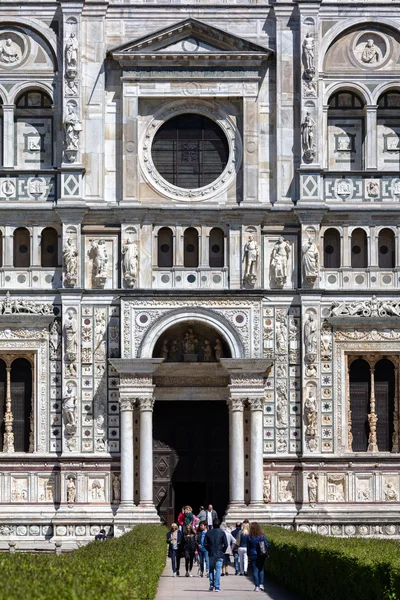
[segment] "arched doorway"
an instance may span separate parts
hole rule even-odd
[[[168,524],[175,520],[182,506],[189,504],[197,514],[200,505],[212,504],[222,518],[229,501],[229,419],[226,401],[229,381],[227,373],[219,363],[219,358],[231,358],[229,347],[224,338],[211,327],[201,323],[177,323],[168,329],[154,345],[153,358],[164,358],[164,362],[159,368],[155,381],[156,385],[153,418],[153,492],[154,502],[161,519]]]
[[[355,452],[366,452],[368,448],[368,441],[369,429],[368,418],[370,399],[370,367],[367,361],[360,359],[355,359],[350,366],[350,402],[351,418],[352,450]]]
[[[384,358],[376,363],[374,372],[375,386],[375,391],[376,413],[378,418],[377,425],[377,445],[380,452],[388,452],[392,451],[392,440],[394,425],[394,400],[395,378],[395,371],[393,363],[389,360]]]
[[[16,452],[28,452],[31,450],[30,445],[31,420],[32,402],[32,370],[30,362],[26,359],[22,358],[16,358],[11,365],[11,409],[13,416],[14,446]]]

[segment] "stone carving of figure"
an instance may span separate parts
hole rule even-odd
[[[378,197],[379,195],[379,186],[378,182],[374,181],[369,181],[367,184],[366,189],[368,196],[373,197]]]
[[[96,430],[98,434],[104,433],[105,413],[104,405],[100,404],[98,407],[96,422]]]
[[[308,483],[308,493],[309,501],[310,503],[314,503],[318,501],[318,482],[314,473],[311,473],[308,478],[307,485]]]
[[[65,395],[63,401],[63,413],[64,423],[67,427],[70,426],[74,427],[76,424],[76,396],[74,387],[71,383],[67,383]]]
[[[65,95],[68,97],[78,96],[78,89],[76,81],[72,79],[68,80],[66,80]]]
[[[287,407],[283,398],[279,396],[276,406],[277,422],[278,426],[283,427],[287,426],[288,422],[287,421]]]
[[[215,352],[215,356],[216,360],[221,360],[219,359],[223,358],[223,348],[221,340],[217,338],[215,342],[214,350]]]
[[[305,348],[306,354],[317,354],[317,322],[312,313],[308,313],[307,318],[304,325],[304,338]]]
[[[350,182],[346,180],[340,179],[337,183],[337,195],[342,196],[347,196],[351,194],[351,189]]]
[[[77,152],[79,145],[79,137],[82,130],[82,126],[78,116],[75,111],[75,108],[73,104],[68,104],[67,109],[67,113],[64,120],[65,139],[66,147],[67,151],[72,151]]]
[[[113,479],[112,485],[113,491],[113,499],[114,503],[119,503],[121,498],[121,481],[119,476],[114,474]]]
[[[9,37],[0,47],[0,62],[11,64],[17,62],[21,57],[21,51],[18,45]]]
[[[102,237],[101,239],[97,240],[93,240],[91,246],[90,253],[93,258],[93,277],[107,277],[108,257],[105,241]]]
[[[306,436],[314,437],[316,436],[317,416],[317,401],[312,389],[309,389],[308,395],[305,400],[304,410],[305,410],[306,431],[305,432]]]
[[[194,333],[192,328],[189,328],[187,332],[186,332],[182,343],[183,347],[183,350],[184,354],[197,354],[198,350],[198,341]]]
[[[315,121],[311,117],[309,112],[307,112],[305,118],[301,124],[302,140],[304,155],[307,160],[311,160],[315,155],[314,134]]]
[[[285,354],[287,351],[287,330],[286,317],[283,312],[279,311],[276,316],[276,347],[279,354]]]
[[[321,332],[321,358],[324,359],[328,359],[330,358],[330,354],[332,350],[332,344],[331,333],[329,329],[325,327],[324,327]]]
[[[128,238],[126,242],[122,248],[122,253],[124,257],[123,261],[124,277],[125,281],[129,287],[133,287],[137,279],[138,274],[139,262],[139,256],[137,243],[133,242],[131,238]]]
[[[103,356],[105,355],[105,342],[106,322],[106,318],[105,313],[101,312],[96,314],[95,321],[95,341],[94,339],[95,347],[95,351],[98,356],[100,355]]]
[[[244,247],[243,260],[245,267],[245,273],[244,278],[247,283],[254,285],[256,281],[257,277],[257,266],[259,254],[259,248],[257,243],[255,240],[253,235],[249,235],[248,240]]]
[[[171,345],[169,351],[169,359],[174,362],[176,362],[178,357],[179,347],[178,341],[177,340],[173,340],[171,343]]]
[[[67,69],[76,71],[77,63],[78,46],[78,42],[75,33],[71,33],[70,36],[66,42],[66,61]]]
[[[315,44],[314,39],[310,31],[305,37],[303,44],[303,54],[306,73],[307,77],[311,80],[315,73]]]
[[[162,342],[162,346],[160,356],[161,358],[168,359],[169,353],[168,343],[168,339],[164,339]]]
[[[275,244],[272,250],[271,255],[270,261],[271,267],[271,275],[273,280],[280,286],[285,285],[287,279],[288,269],[288,265],[289,257],[291,250],[289,242],[280,236],[278,240]]]
[[[385,486],[384,491],[385,499],[389,501],[397,501],[398,499],[398,495],[396,490],[392,482],[387,482]]]
[[[76,486],[75,481],[73,477],[69,477],[67,481],[67,502],[70,504],[74,503],[76,498]]]
[[[54,360],[58,356],[60,344],[60,324],[58,320],[54,320],[50,327],[50,358]]]
[[[203,350],[204,362],[213,362],[214,359],[213,354],[213,350],[209,340],[206,339],[204,342]]]
[[[78,271],[78,252],[76,247],[71,237],[68,237],[64,245],[63,250],[63,255],[65,268],[66,278],[69,283],[72,284],[76,282]]]
[[[69,311],[67,314],[67,320],[64,326],[65,344],[65,348],[66,356],[68,360],[72,360],[76,358],[76,356],[78,345],[78,325],[73,311]]]
[[[310,237],[305,245],[303,245],[302,252],[302,261],[304,274],[306,281],[310,284],[314,284],[316,279],[318,275],[319,253],[316,245]]]
[[[382,56],[379,48],[375,44],[373,39],[368,39],[366,44],[361,55],[361,59],[364,63],[371,64],[376,63],[380,61]]]
[[[263,491],[263,503],[267,503],[271,502],[271,483],[269,474],[265,474],[264,476]]]

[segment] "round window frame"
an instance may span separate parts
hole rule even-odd
[[[200,101],[187,103],[179,101],[163,107],[156,112],[148,123],[143,133],[140,146],[141,150],[139,158],[142,174],[146,182],[160,195],[173,200],[184,202],[205,201],[215,197],[226,190],[235,180],[242,162],[242,140],[238,129],[233,119],[219,106],[212,102]],[[161,176],[154,164],[151,151],[155,135],[162,125],[172,118],[186,113],[195,113],[210,119],[220,127],[226,137],[229,152],[226,166],[222,173],[212,182],[206,186],[190,189],[181,188],[172,184]]]

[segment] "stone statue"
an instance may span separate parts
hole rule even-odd
[[[76,498],[76,486],[75,481],[73,477],[68,477],[67,484],[67,500],[68,504],[72,504],[75,502]]]
[[[11,38],[7,38],[4,43],[0,46],[0,62],[7,63],[5,64],[10,64],[18,62],[21,58],[21,50],[17,43],[14,42]]]
[[[185,334],[182,344],[184,354],[188,355],[192,354],[197,354],[198,352],[198,341],[194,333],[192,328],[189,328],[187,332]]]
[[[306,428],[305,435],[311,437],[316,437],[317,419],[317,401],[312,389],[309,389],[308,394],[305,400],[304,408],[305,414]]]
[[[164,339],[162,342],[162,346],[160,356],[161,358],[168,359],[169,354],[168,343],[168,339]]]
[[[317,322],[312,313],[308,313],[307,318],[304,325],[304,337],[305,351],[307,355],[313,355],[317,353]]]
[[[65,280],[68,285],[72,287],[76,285],[78,273],[78,252],[76,247],[71,237],[68,237],[64,245],[63,250],[63,254],[65,270]]]
[[[78,45],[78,42],[75,33],[71,33],[69,38],[67,39],[65,48],[66,66],[66,73],[69,78],[72,78],[76,76],[77,72]]]
[[[65,395],[63,401],[63,417],[65,426],[76,427],[76,395],[74,387],[71,383],[67,383]]]
[[[223,358],[223,348],[221,340],[217,338],[215,342],[214,350],[215,352],[215,357],[217,361]]]
[[[137,244],[130,239],[132,238],[128,238],[126,242],[122,248],[123,259],[123,263],[124,279],[128,287],[132,287],[134,286],[138,276],[139,261],[139,257],[138,248]]]
[[[314,133],[315,121],[311,117],[309,112],[307,112],[305,117],[302,123],[301,122],[302,141],[304,157],[307,161],[311,161],[315,155]]]
[[[332,342],[331,333],[330,329],[326,326],[321,330],[321,343],[320,341],[321,349],[321,359],[324,360],[328,360],[330,359],[330,355],[332,351]]]
[[[104,433],[105,413],[104,405],[103,404],[99,404],[97,412],[96,423],[96,430],[97,434],[101,434]]]
[[[276,318],[276,346],[278,354],[287,354],[287,332],[286,315],[281,311],[277,311]]]
[[[65,83],[66,83],[65,92],[65,96],[70,97],[78,96],[78,87],[76,82],[72,79],[68,79]]]
[[[61,338],[60,339],[61,328],[60,321],[56,320],[51,323],[50,329],[50,360],[54,360],[58,357],[60,348],[60,344]]]
[[[263,492],[263,502],[266,503],[270,503],[271,501],[271,484],[270,477],[269,473],[264,475]]]
[[[398,495],[393,483],[391,482],[387,482],[384,489],[385,500],[390,501],[397,501],[398,499]]]
[[[319,253],[317,247],[310,237],[305,245],[303,245],[302,252],[302,263],[305,280],[306,280],[308,284],[313,285],[317,279],[318,273],[319,257]]]
[[[313,36],[309,31],[305,37],[303,44],[303,57],[305,69],[305,74],[308,79],[312,79],[315,74],[315,42]]]
[[[66,153],[67,157],[70,162],[74,162],[76,160],[77,152],[79,148],[79,140],[80,134],[82,130],[82,125],[80,120],[78,116],[75,111],[75,106],[72,104],[67,104],[67,113],[64,119],[65,142],[66,146]]]
[[[284,382],[278,382],[277,387],[277,397],[276,412],[277,422],[278,426],[282,427],[286,427],[288,423],[288,415],[287,408],[288,400],[286,386]]]
[[[204,342],[203,351],[204,362],[213,362],[214,358],[213,355],[213,351],[209,340],[206,339]]]
[[[314,473],[311,473],[308,478],[307,485],[308,483],[308,494],[309,502],[312,503],[318,502],[318,482]]]
[[[94,286],[99,288],[103,288],[107,280],[108,261],[108,257],[105,240],[102,238],[98,240],[92,240],[91,247],[89,251],[89,257],[92,258],[92,275]]]
[[[272,249],[270,261],[271,269],[271,277],[280,287],[284,286],[287,280],[288,268],[288,263],[291,250],[289,242],[280,236]]]
[[[75,317],[75,314],[72,310],[67,313],[67,320],[64,326],[65,346],[65,351],[67,360],[75,360],[77,352],[78,346],[78,326],[77,321]]]
[[[171,343],[171,345],[169,351],[169,358],[172,362],[176,362],[178,357],[179,347],[178,341],[177,340],[173,340]]]
[[[102,312],[98,312],[95,317],[95,332],[94,347],[97,357],[105,357],[106,351],[106,341],[105,337],[106,329],[106,315]]]
[[[380,50],[375,44],[373,39],[368,39],[366,44],[361,55],[361,59],[363,63],[371,64],[380,62],[382,55]]]
[[[244,245],[243,261],[245,268],[244,281],[250,285],[254,285],[257,279],[257,266],[259,254],[259,248],[257,243],[255,240],[253,235],[249,235],[248,242]]]
[[[121,499],[121,481],[119,476],[117,475],[113,475],[112,487],[113,491],[113,502],[115,503],[119,503]]]

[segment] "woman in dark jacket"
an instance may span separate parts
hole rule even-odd
[[[249,560],[252,566],[255,589],[254,591],[264,590],[264,565],[266,557],[260,554],[260,541],[264,542],[266,550],[268,547],[268,542],[260,526],[257,522],[253,522],[250,527],[249,536],[247,542],[247,552]]]
[[[192,525],[187,525],[184,527],[183,538],[183,552],[185,559],[186,577],[192,577],[192,572],[193,563],[196,547],[196,533]]]
[[[180,560],[180,546],[182,539],[182,533],[179,529],[177,523],[172,523],[171,527],[170,532],[167,533],[168,553],[168,557],[171,558],[171,563],[173,572],[173,576],[179,576]]]

